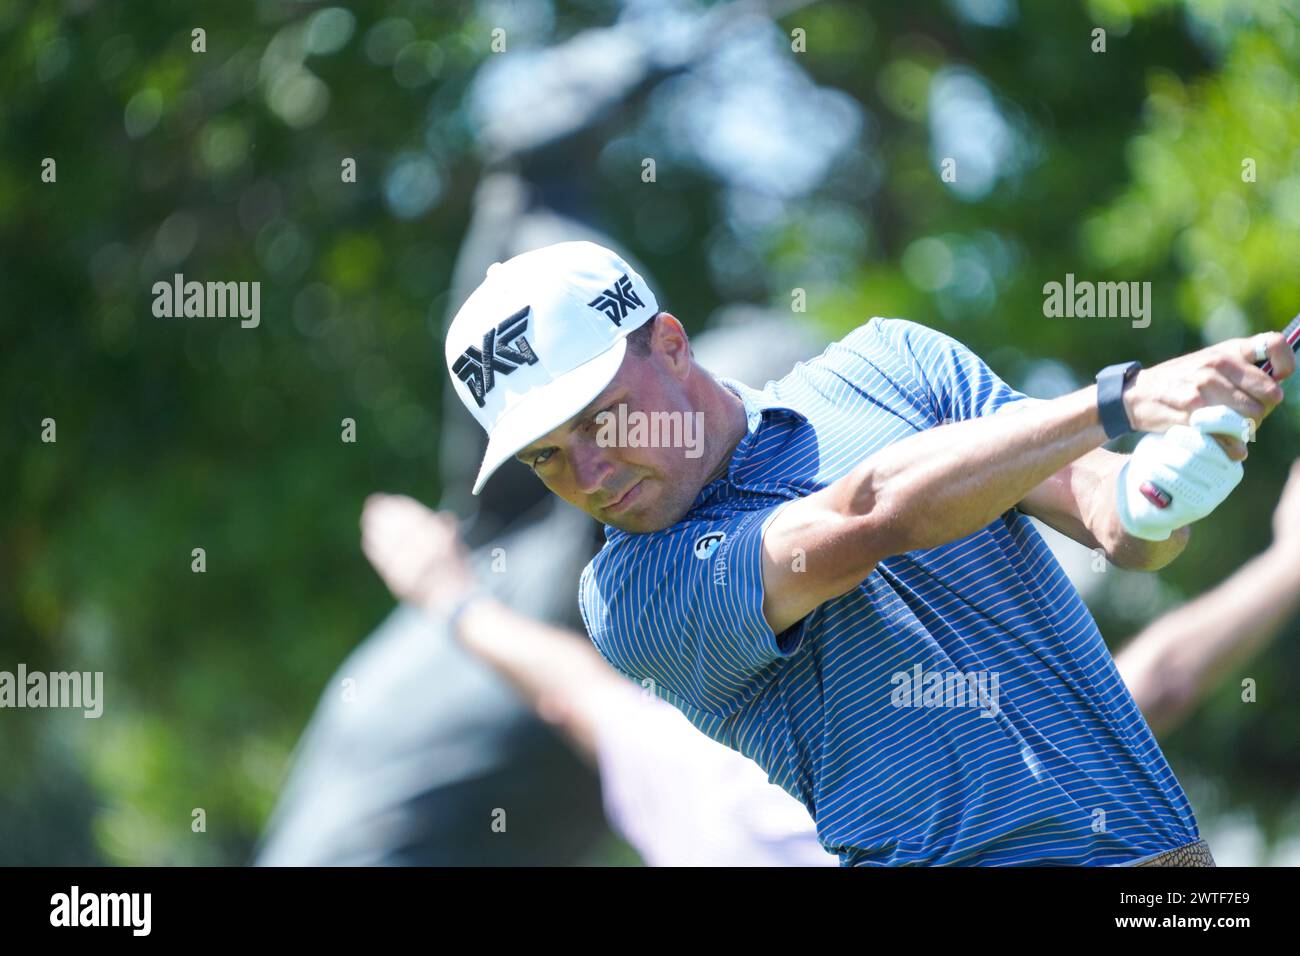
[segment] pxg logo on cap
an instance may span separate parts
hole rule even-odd
[[[445,343],[446,359],[458,397],[489,435],[488,447],[472,492],[478,494],[488,478],[506,459],[580,412],[608,386],[620,368],[626,351],[626,335],[654,317],[659,311],[656,298],[641,277],[615,252],[585,240],[553,244],[494,264],[452,320]]]
[[[529,308],[525,307],[484,334],[481,349],[470,345],[453,364],[452,372],[469,387],[470,393],[481,409],[485,403],[484,397],[493,387],[496,373],[510,374],[520,365],[537,363],[537,357],[523,335],[527,327]],[[518,344],[511,347],[517,338]]]

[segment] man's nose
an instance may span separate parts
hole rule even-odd
[[[600,447],[594,442],[578,442],[573,451],[574,473],[577,488],[583,495],[593,495],[605,485],[607,475],[614,469],[606,456],[607,449]]]

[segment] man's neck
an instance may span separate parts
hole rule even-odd
[[[717,448],[717,457],[711,472],[705,481],[706,485],[726,474],[735,450],[747,432],[747,416],[743,402],[737,394],[710,376],[709,385],[717,393],[712,425],[718,435],[722,436]],[[706,414],[706,423],[711,417]]]

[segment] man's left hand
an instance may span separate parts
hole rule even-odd
[[[1244,472],[1241,462],[1232,460],[1212,437],[1214,433],[1238,433],[1239,440],[1249,440],[1252,431],[1247,420],[1225,408],[1197,410],[1188,425],[1175,425],[1162,434],[1144,436],[1117,477],[1116,504],[1121,524],[1128,534],[1144,540],[1163,541],[1175,530],[1207,516],[1223,501],[1240,482]]]

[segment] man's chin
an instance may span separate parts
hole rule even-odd
[[[604,523],[628,533],[650,533],[663,530],[674,525],[675,521],[666,521],[631,515],[622,515],[609,519],[605,519]]]
[[[624,513],[605,516],[596,515],[603,523],[628,533],[651,533],[669,528],[681,521],[689,510],[689,506],[680,509],[666,508],[664,502],[657,500],[652,502],[640,503]]]

